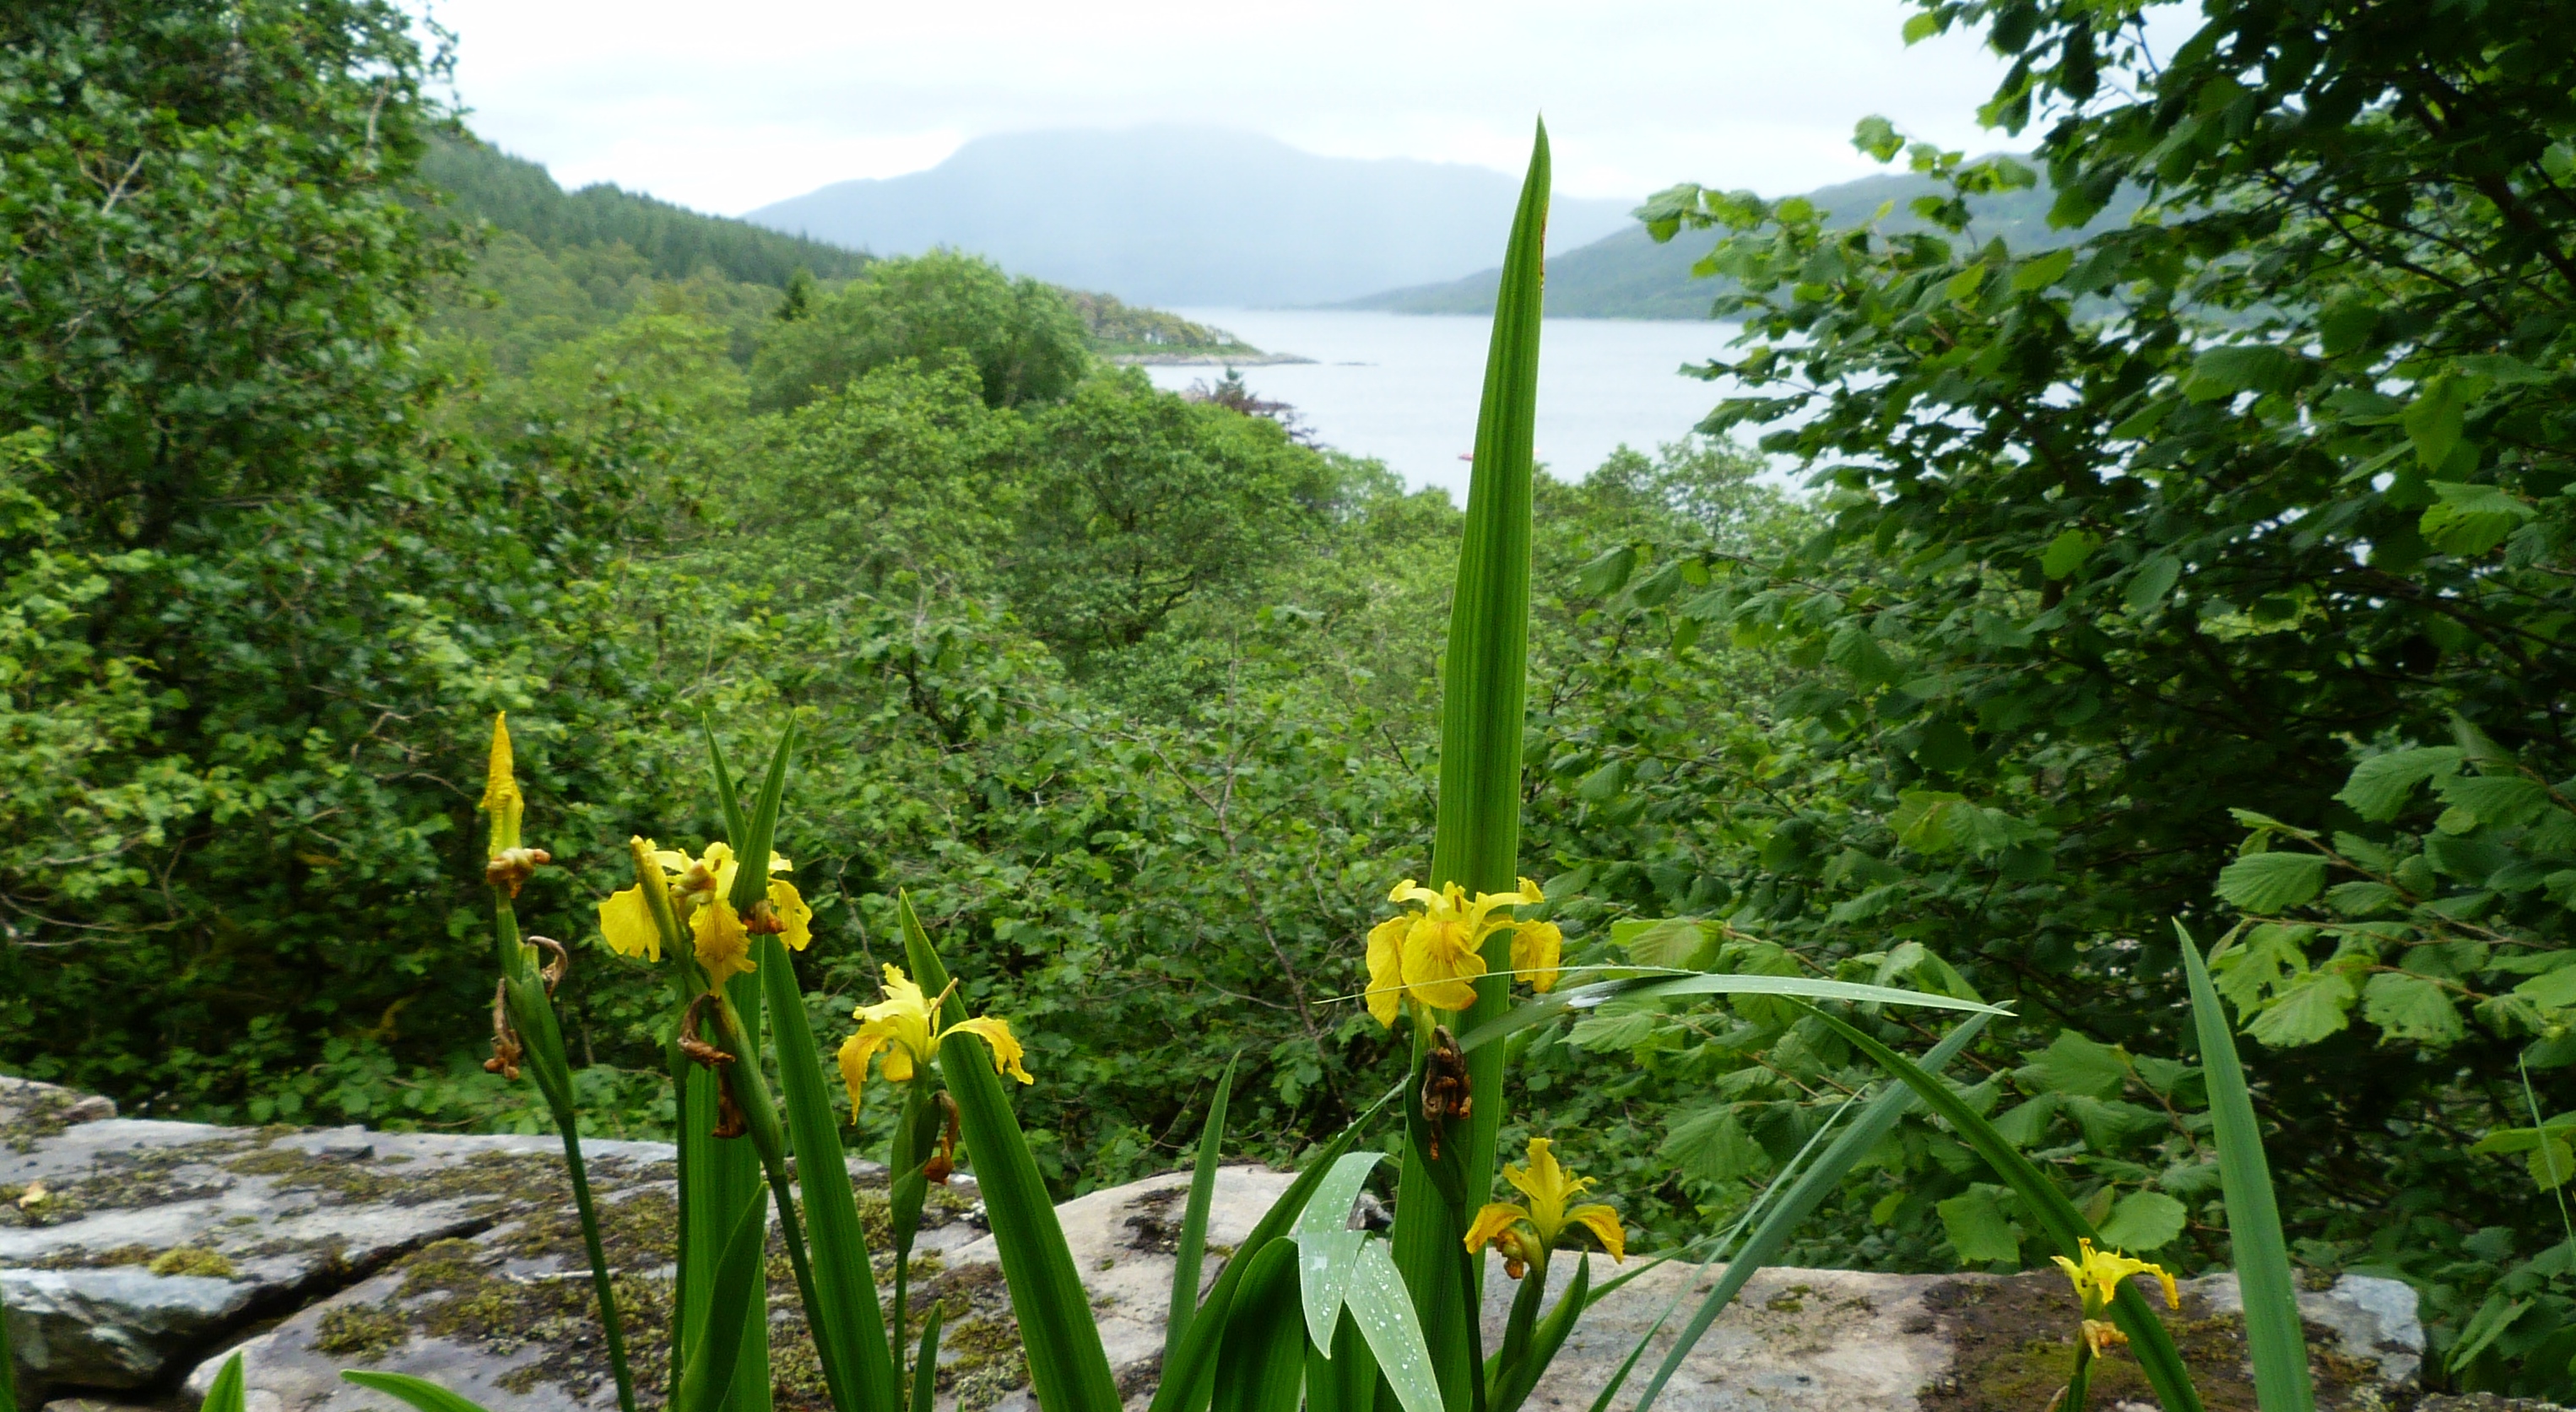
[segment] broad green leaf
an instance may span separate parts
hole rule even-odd
[[[2233,345],[2206,350],[2195,357],[2185,384],[2185,394],[2195,400],[2212,400],[2250,390],[2262,393],[2286,391],[2297,385],[2305,366],[2293,355],[2270,345]]]
[[[1866,686],[1891,685],[1904,679],[1906,672],[1865,625],[1849,623],[1838,630],[1829,641],[1826,652],[1827,659]]]
[[[2356,765],[2343,789],[2335,797],[2368,821],[2384,822],[2395,818],[2416,786],[2456,771],[2465,753],[2457,747],[2420,747],[2371,756]]]
[[[1597,597],[1606,597],[1624,586],[1638,561],[1634,544],[1623,544],[1602,554],[1584,565],[1578,572],[1578,585],[1584,593]]]
[[[2162,602],[2178,581],[2182,566],[2177,558],[2169,554],[2158,554],[2146,559],[2130,578],[2124,593],[2124,601],[2131,612],[2144,613]]]
[[[2072,268],[2076,252],[2069,246],[2026,261],[2012,278],[2011,287],[2016,292],[2028,292],[2044,289],[2061,278]]]
[[[2319,970],[2299,978],[2253,1018],[2246,1031],[2265,1044],[2274,1047],[2293,1047],[2315,1042],[2343,1029],[2348,1022],[2348,1013],[2356,997],[2352,981],[2337,970]]]
[[[2244,911],[2262,914],[2276,913],[2308,902],[2322,890],[2326,874],[2326,858],[2309,852],[2267,852],[2239,858],[2220,871],[2215,890],[2220,897]]]
[[[2049,579],[2063,579],[2072,575],[2101,544],[2099,537],[2087,531],[2071,529],[2058,534],[2041,556],[2042,573]]]
[[[2535,1005],[2548,1009],[2561,1009],[2576,1007],[2576,966],[2566,966],[2552,970],[2522,982],[2514,988],[2514,993]]]
[[[1660,920],[1615,922],[1610,930],[1613,944],[1622,947],[1637,965],[1683,969],[1703,966],[1714,957],[1704,955],[1715,939],[1712,928],[1697,918],[1669,918]]]
[[[2472,816],[2478,825],[2509,828],[2530,823],[2552,804],[2547,788],[2539,782],[2520,775],[2482,775],[2454,774],[2437,782],[2436,792],[2445,803]]]
[[[2117,1096],[2128,1080],[2128,1067],[2120,1049],[2102,1044],[2071,1029],[2063,1029],[2052,1043],[2014,1076],[2027,1088],[2043,1089],[2062,1094],[2079,1094],[2099,1100]]]
[[[2524,521],[2536,516],[2535,509],[2497,486],[2435,481],[2430,484],[2439,499],[2420,516],[2419,532],[2439,550],[2463,556],[2483,555],[2500,544]]]
[[[2442,1048],[2465,1037],[2465,1025],[2449,992],[2437,982],[2426,977],[2396,972],[2381,972],[2370,977],[2363,990],[2363,1017],[2392,1037]]]
[[[1750,1136],[1729,1106],[1717,1106],[1674,1122],[1657,1152],[1687,1174],[1706,1180],[1729,1181],[1755,1176],[1770,1169],[1772,1159]]]
[[[2576,1173],[2576,1148],[2572,1148],[2564,1130],[2527,1130],[2530,1140],[2512,1148],[2526,1154],[2526,1166],[2539,1190],[2550,1191],[2565,1185]],[[2487,1143],[2481,1143],[2478,1150],[2487,1150]]]
[[[2440,472],[2464,435],[2464,413],[2469,399],[2462,381],[2445,374],[2430,379],[2402,414],[2402,426],[2415,449],[2420,466],[2427,472]]]
[[[2403,900],[2403,893],[2393,886],[2373,881],[2355,881],[2338,884],[2325,890],[2326,903],[2340,914],[2347,916],[2366,916],[2394,906]]]
[[[2020,1260],[2020,1245],[1992,1192],[1978,1186],[1961,1195],[1938,1202],[1935,1207],[1948,1238],[1962,1263],[1977,1265]]]
[[[394,1397],[421,1412],[486,1412],[480,1405],[437,1384],[407,1374],[361,1370],[341,1370],[342,1380]],[[230,1358],[205,1402],[203,1412],[240,1412],[243,1405],[239,1353]],[[228,1402],[217,1401],[227,1376],[232,1380]]]
[[[2160,1191],[2137,1191],[2122,1196],[2099,1231],[2105,1245],[2129,1253],[2156,1250],[2174,1241],[2186,1227],[2188,1213],[2184,1203]]]

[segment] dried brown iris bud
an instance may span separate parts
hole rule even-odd
[[[1469,1118],[1472,1110],[1472,1097],[1466,1060],[1447,1026],[1435,1026],[1433,1046],[1427,1058],[1421,1096],[1421,1112],[1429,1131],[1429,1156],[1436,1161],[1440,1155],[1440,1142],[1447,1120]]]
[[[551,952],[554,958],[539,973],[550,999],[568,972],[570,961],[568,952],[562,944],[552,939],[539,935],[531,935],[526,938],[527,944],[543,948]]]
[[[924,1164],[924,1176],[928,1183],[945,1186],[955,1170],[954,1154],[960,1133],[958,1110],[952,1098],[944,1091],[934,1094],[934,1100],[944,1113],[945,1125],[938,1149]]]
[[[513,900],[537,868],[551,862],[551,855],[546,850],[523,847],[513,847],[502,850],[488,861],[485,874],[487,884],[506,891]]]
[[[506,1080],[515,1081],[520,1077],[519,1062],[524,1055],[524,1047],[508,1022],[506,1006],[506,981],[497,984],[492,1009],[492,1057],[484,1062],[484,1071],[501,1074]]]
[[[711,1136],[721,1139],[739,1138],[748,1132],[747,1119],[732,1094],[732,1069],[737,1057],[717,1046],[707,1043],[700,1037],[701,1010],[712,1003],[719,1003],[717,992],[710,990],[699,993],[683,1012],[677,1044],[684,1056],[718,1074],[718,1115]]]

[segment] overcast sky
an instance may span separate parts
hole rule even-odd
[[[1979,151],[2002,145],[1971,117],[2005,67],[1993,54],[1958,36],[1903,46],[1899,0],[1478,0],[905,0],[417,0],[461,38],[457,88],[477,131],[510,151],[544,162],[567,187],[607,180],[695,208],[734,215],[841,179],[889,176],[933,166],[971,136],[1004,131],[1176,121],[1252,129],[1323,154],[1461,161],[1518,171],[1534,112],[1546,113],[1560,192],[1634,198],[1681,179],[1781,194],[1876,170],[1847,145],[1853,121],[1875,111],[1918,135]]]

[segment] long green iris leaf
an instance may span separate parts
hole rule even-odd
[[[1430,870],[1434,888],[1455,882],[1470,892],[1509,892],[1516,885],[1529,606],[1532,483],[1545,235],[1551,180],[1549,147],[1543,122],[1538,128],[1504,256],[1475,439],[1463,536],[1445,652],[1436,826]],[[1465,1204],[1489,1189],[1505,1102],[1503,1050],[1491,1046],[1466,1056],[1472,1107],[1448,1154],[1469,1190],[1449,1192],[1421,1142],[1408,1140],[1399,1177],[1393,1260],[1419,1316],[1445,1405],[1460,1412],[1482,1403],[1483,1387],[1475,1349],[1478,1268],[1458,1258]],[[1468,1030],[1490,1022],[1508,1009],[1509,978],[1489,973],[1463,1023]],[[1507,929],[1487,941],[1485,960],[1490,972],[1509,969],[1511,937]],[[1416,1035],[1416,1065],[1427,1051],[1428,1036]]]
[[[2312,1412],[2314,1397],[2296,1291],[2260,1131],[2232,1032],[2201,953],[2178,921],[2174,925],[2186,969],[2218,1153],[2228,1225],[2259,1404],[2267,1412]]]

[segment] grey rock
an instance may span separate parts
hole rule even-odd
[[[175,1358],[228,1328],[251,1305],[252,1291],[236,1281],[187,1275],[156,1275],[140,1268],[54,1271],[0,1271],[0,1297],[8,1307],[13,1349],[34,1384],[123,1390],[146,1387],[160,1378]]]
[[[115,1117],[113,1105],[28,1080],[0,1080],[0,1265],[22,1398],[30,1406],[57,1389],[128,1390],[164,1387],[247,1324],[295,1310],[430,1242],[485,1231],[562,1185],[560,1148],[552,1137],[460,1137],[372,1133],[362,1129],[246,1129]],[[612,1190],[666,1168],[670,1150],[661,1144],[591,1143],[593,1180]]]
[[[2304,1321],[2332,1330],[2339,1342],[2340,1355],[2374,1364],[2383,1380],[2395,1384],[2411,1383],[2418,1372],[2426,1344],[2415,1291],[2403,1282],[2386,1278],[2344,1274],[2329,1290],[2302,1290],[2297,1298]],[[2242,1314],[2243,1302],[2235,1274],[2227,1273],[2187,1282],[2187,1287],[2205,1296],[2215,1312]]]
[[[231,1352],[244,1357],[249,1412],[397,1412],[388,1400],[339,1380],[341,1368],[365,1366],[432,1378],[496,1412],[601,1412],[614,1404],[557,1142],[548,1137],[452,1137],[335,1130],[243,1129],[117,1118],[112,1106],[40,1084],[0,1079],[0,1272],[28,1406],[60,1392],[48,1412],[128,1412],[116,1402],[199,1398]],[[1992,1277],[1778,1269],[1762,1271],[1684,1360],[1661,1398],[1669,1412],[1913,1412],[1953,1371],[1957,1291]],[[1083,1196],[1057,1209],[1123,1395],[1140,1408],[1155,1386],[1188,1174],[1178,1172]],[[915,1311],[938,1299],[957,1309],[943,1359],[943,1409],[1030,1408],[997,1253],[971,1179],[937,1192],[916,1253]],[[587,1142],[643,1402],[663,1401],[674,1197],[670,1148],[658,1144]],[[1531,1398],[1532,1412],[1583,1412],[1642,1338],[1648,1350],[1613,1409],[1629,1408],[1716,1272],[1677,1263],[1648,1267],[1590,1309]],[[2303,1316],[2405,1396],[2425,1350],[2412,1290],[2394,1281],[2349,1277],[2301,1296]],[[1201,1280],[1208,1283],[1293,1178],[1252,1165],[1220,1169]],[[793,1289],[780,1262],[771,1297],[773,1362],[784,1409],[820,1405],[819,1381]],[[1489,1259],[1483,1317],[1488,1348],[1497,1345],[1516,1285]],[[2201,1314],[2239,1308],[2232,1275],[2187,1283]],[[853,1175],[881,1190],[883,1168],[854,1162]],[[1596,1280],[1621,1272],[1595,1255]],[[1383,1223],[1364,1201],[1355,1223]]]

